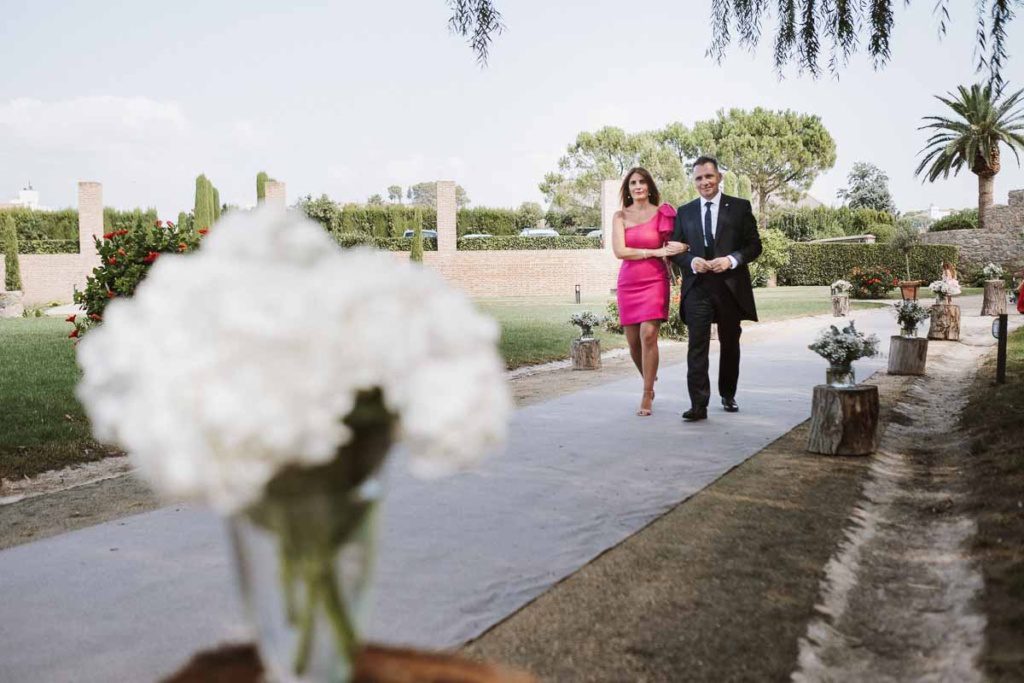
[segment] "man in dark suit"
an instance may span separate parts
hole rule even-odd
[[[687,383],[692,407],[682,414],[685,421],[705,420],[710,397],[709,362],[708,356],[712,323],[717,323],[720,348],[718,389],[725,412],[737,412],[736,392],[739,372],[741,320],[757,320],[756,310],[748,265],[762,253],[762,247],[750,201],[722,194],[719,188],[723,177],[713,157],[702,156],[694,162],[692,178],[701,197],[678,208],[672,241],[689,244],[687,252],[671,257],[683,272],[683,294],[680,306],[680,315],[688,330]]]

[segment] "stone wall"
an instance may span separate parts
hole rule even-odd
[[[960,261],[961,269],[977,269],[990,262],[1017,269],[1024,266],[1024,190],[1014,190],[1009,193],[1009,201],[1007,205],[995,205],[991,210],[989,216],[989,227],[985,230],[957,230],[929,233],[925,233],[922,237],[923,243],[955,245],[960,247]]]

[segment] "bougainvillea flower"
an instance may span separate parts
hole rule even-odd
[[[115,292],[111,291],[113,290],[108,290],[107,293],[108,298],[112,299],[113,298],[116,296]]]
[[[174,228],[175,226],[175,224],[171,221],[167,221],[166,224],[168,228]]]
[[[146,264],[152,264],[158,257],[160,253],[153,251],[149,251],[142,261]]]
[[[117,264],[117,260],[116,256],[111,255],[108,260],[108,264],[115,265]]]
[[[77,338],[79,335],[79,330],[76,328],[69,333],[68,337],[71,338]]]
[[[116,252],[122,256],[126,256],[126,252],[125,252],[124,248],[119,248]]]
[[[97,314],[93,313],[88,315],[88,317],[93,320],[98,322],[102,320],[102,316],[101,316]]]
[[[205,235],[209,232],[208,228],[204,228],[197,231],[201,235]]]
[[[74,323],[76,319],[76,316],[77,315],[73,314],[66,318],[66,322],[73,323]]]
[[[126,235],[130,232],[126,229],[122,229],[117,231],[113,233],[115,236],[121,236]]]
[[[155,227],[159,227],[157,228],[163,227],[163,221],[159,220],[156,220],[155,223]]]
[[[114,238],[115,234],[114,232],[109,232],[111,233],[106,233],[103,235],[103,239],[108,240],[110,240]]]
[[[182,242],[183,243],[179,243],[178,248],[179,252],[185,252],[188,248],[186,243]]]

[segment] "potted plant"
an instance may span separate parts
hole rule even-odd
[[[904,256],[906,278],[898,282],[903,300],[916,300],[919,287],[924,284],[922,280],[911,279],[910,258],[911,251],[920,241],[920,234],[914,229],[908,225],[901,225],[889,244]]]
[[[832,307],[834,316],[839,317],[847,315],[849,311],[849,294],[853,286],[848,280],[840,279],[831,283],[830,288]]]
[[[574,370],[595,370],[601,367],[600,341],[593,334],[594,328],[604,323],[606,319],[588,311],[572,314],[570,323],[580,328],[580,337],[573,340],[571,347],[571,356]]]
[[[845,327],[840,329],[833,325],[819,333],[818,337],[808,348],[829,361],[829,367],[826,373],[826,383],[835,387],[853,387],[856,383],[852,363],[860,358],[877,356],[879,340],[876,335],[865,336],[862,332],[856,330],[854,320]]]

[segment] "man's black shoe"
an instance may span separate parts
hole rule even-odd
[[[722,403],[723,407],[726,412],[734,413],[739,411],[739,407],[735,399],[730,397],[731,398],[722,398]]]
[[[690,422],[707,419],[707,411],[706,407],[694,407],[684,412],[682,415],[684,421]]]

